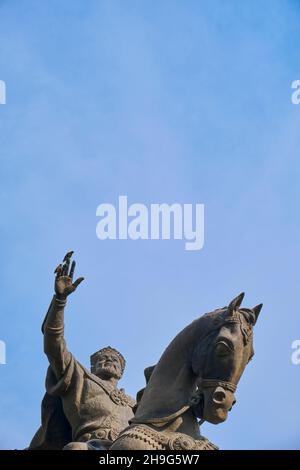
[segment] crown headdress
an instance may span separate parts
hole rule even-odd
[[[122,370],[122,374],[123,374],[125,367],[126,363],[125,359],[121,353],[115,349],[110,346],[101,349],[97,351],[90,356],[91,370],[92,373],[94,373],[94,366],[96,361],[98,357],[105,353],[114,354],[119,358],[121,365]]]

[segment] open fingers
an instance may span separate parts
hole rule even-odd
[[[60,263],[56,268],[54,272],[55,275],[56,273],[56,278],[58,278],[61,274],[62,270],[62,266]]]
[[[64,263],[62,269],[62,275],[64,276],[68,276],[69,271],[70,259],[72,256],[74,252],[73,251],[69,251],[65,256],[63,261]]]
[[[76,264],[75,260],[74,260],[71,265],[71,267],[69,275],[72,280],[73,278]]]
[[[67,252],[67,253],[64,258],[63,261],[64,262],[68,260],[70,260],[70,259],[72,256],[74,252],[75,251],[71,251]]]
[[[74,289],[76,289],[80,283],[84,280],[84,277],[81,277],[77,279],[73,284]]]
[[[63,266],[63,274],[64,276],[68,276],[70,261],[69,257],[65,262]]]

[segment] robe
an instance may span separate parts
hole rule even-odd
[[[50,364],[46,378],[46,393],[42,402],[42,424],[29,445],[29,449],[61,449],[70,442],[85,442],[91,439],[99,439],[109,442],[113,442],[121,431],[128,426],[128,422],[133,416],[134,399],[125,394],[123,389],[116,388],[109,382],[98,377],[82,366],[68,350],[64,338],[64,307],[53,299],[42,327],[44,335],[44,348]]]

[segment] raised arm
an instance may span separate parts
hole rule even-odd
[[[42,327],[42,330],[44,334],[44,351],[54,372],[58,379],[62,376],[70,360],[70,352],[68,351],[64,337],[64,310],[67,300],[68,295],[75,291],[78,285],[83,281],[83,277],[78,278],[74,283],[73,278],[76,263],[73,261],[69,272],[71,255],[74,253],[72,251],[67,253],[63,261],[55,270],[55,294],[53,298]]]

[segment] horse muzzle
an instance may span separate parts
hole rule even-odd
[[[215,380],[208,380],[206,381],[202,381],[201,385],[203,397],[203,419],[213,424],[218,424],[225,421],[228,417],[228,413],[232,408],[236,402],[234,392],[236,388],[234,384],[219,381]]]

